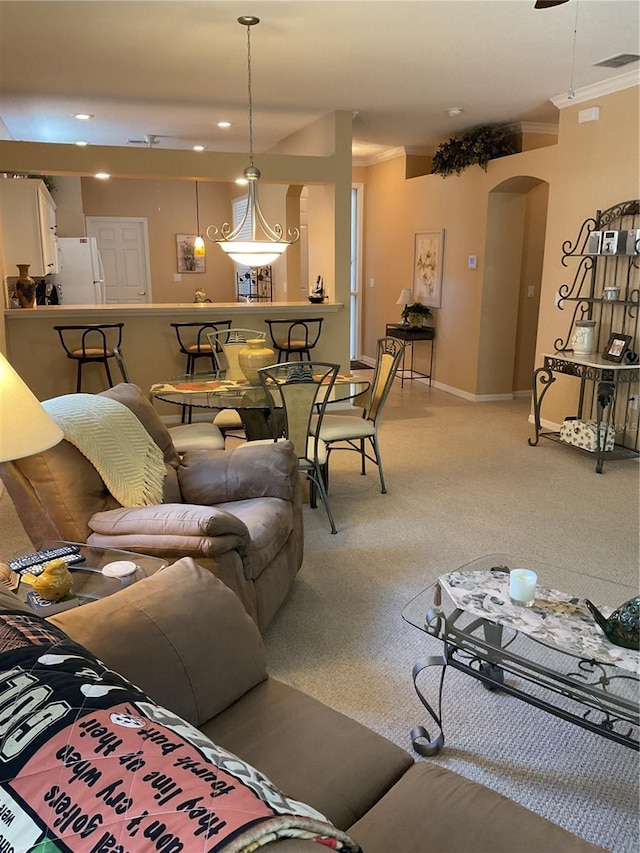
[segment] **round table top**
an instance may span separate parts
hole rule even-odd
[[[202,373],[186,375],[155,384],[150,389],[151,398],[181,406],[216,409],[227,408],[247,408],[262,409],[270,407],[262,386],[250,385],[246,379],[236,380],[226,379],[225,370],[217,373]],[[352,399],[365,392],[370,387],[370,380],[358,375],[349,373],[339,373],[330,394],[328,402],[337,402]]]

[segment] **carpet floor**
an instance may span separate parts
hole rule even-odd
[[[394,386],[382,419],[381,442],[388,493],[382,496],[374,467],[362,478],[355,453],[332,454],[329,498],[339,533],[332,537],[323,510],[305,507],[306,560],[289,597],[265,637],[271,673],[355,718],[412,752],[409,732],[414,725],[432,723],[414,693],[410,672],[416,660],[441,653],[442,644],[402,620],[402,607],[443,572],[453,570],[483,554],[508,553],[557,566],[540,582],[563,590],[562,567],[593,577],[595,596],[598,578],[616,579],[637,589],[639,569],[639,482],[637,461],[609,463],[599,476],[590,457],[547,441],[530,448],[529,400],[472,404],[416,381]],[[451,669],[444,680],[443,713],[446,741],[444,750],[431,760],[493,788],[585,838],[617,853],[636,853],[640,848],[638,825],[638,753],[503,694],[486,691],[479,682]],[[432,669],[420,679],[421,690],[435,700],[439,670]]]
[[[606,464],[604,474],[596,475],[591,457],[547,441],[530,448],[529,400],[474,404],[432,388],[422,381],[405,382],[403,390],[396,380],[384,413],[380,439],[389,494],[381,495],[375,468],[362,478],[355,453],[334,453],[331,460],[330,500],[339,534],[331,536],[324,509],[305,506],[305,562],[291,593],[265,637],[270,673],[367,725],[411,752],[410,728],[429,722],[413,690],[410,671],[417,659],[442,652],[440,643],[402,620],[405,603],[443,574],[484,554],[507,553],[554,565],[543,584],[563,589],[563,567],[590,576],[597,592],[598,577],[638,587],[639,568],[639,468],[636,460]],[[638,753],[500,693],[492,693],[455,669],[446,675],[443,703],[446,744],[442,752],[430,760],[487,785],[613,853],[636,853],[640,848],[638,825]],[[29,544],[6,494],[0,496],[2,552],[8,554]],[[438,677],[433,669],[420,684],[424,692],[435,697]]]

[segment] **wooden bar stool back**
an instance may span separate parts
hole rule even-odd
[[[211,362],[211,371],[215,372],[219,367],[214,351],[207,337],[208,332],[227,330],[231,327],[231,320],[227,321],[214,321],[206,323],[197,322],[183,323],[170,323],[175,330],[180,350],[187,357],[185,374],[195,374],[195,363],[198,358],[208,358]]]
[[[84,364],[91,363],[103,363],[109,387],[114,387],[109,366],[109,359],[115,358],[121,352],[122,338],[124,323],[110,324],[55,326],[53,328],[58,334],[62,345],[68,358],[77,361],[77,375],[76,392],[80,394],[82,383],[82,369]]]

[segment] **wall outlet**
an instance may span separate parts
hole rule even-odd
[[[629,409],[630,409],[634,410],[638,408],[638,397],[635,395],[631,395],[633,396],[630,396],[628,401]]]
[[[527,291],[527,297],[532,299],[535,295],[535,286],[528,286]]]
[[[178,282],[182,281],[182,275],[179,273],[175,273],[173,276],[173,278],[174,282]]]
[[[471,255],[469,256],[468,257],[468,269],[475,270],[477,267],[477,256]]]
[[[369,286],[370,288],[374,288],[374,278],[370,278],[369,281]]]

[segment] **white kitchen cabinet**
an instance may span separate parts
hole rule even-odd
[[[36,179],[24,179],[2,178],[0,182],[0,212],[2,241],[6,275],[11,276],[18,276],[17,264],[30,264],[29,275],[37,277],[58,272],[58,254],[56,242],[56,205],[43,181]]]

